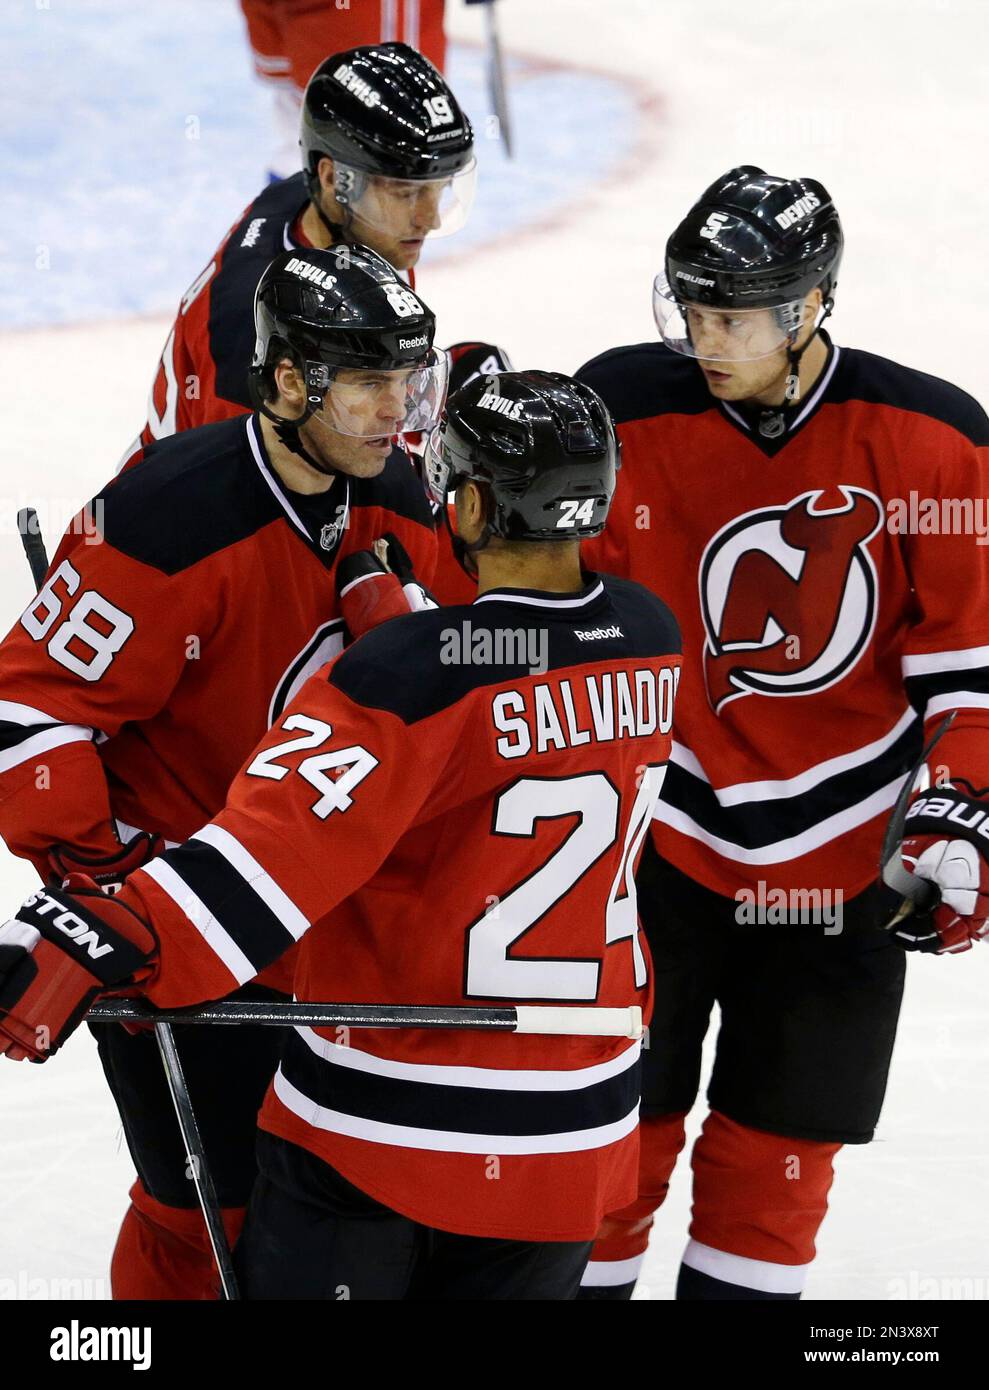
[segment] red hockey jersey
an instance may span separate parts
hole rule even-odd
[[[310,203],[302,172],[271,184],[244,210],[199,276],[186,291],[165,344],[150,392],[147,423],[123,459],[129,460],[138,446],[185,430],[247,413],[253,408],[248,391],[248,372],[255,348],[254,301],[256,287],[266,266],[280,251],[310,246],[301,229],[301,217]],[[408,280],[414,287],[414,273],[409,271]]]
[[[639,940],[633,874],[666,764],[679,661],[677,625],[661,603],[636,584],[593,576],[579,596],[490,590],[472,605],[401,617],[367,635],[308,683],[234,781],[224,810],[191,840],[129,878],[121,900],[151,919],[161,942],[160,966],[144,992],[161,1006],[224,995],[301,940],[296,994],[311,1000],[455,1005],[489,1002],[648,1006],[648,966]],[[531,1240],[590,1240],[602,1215],[634,1198],[637,1182],[638,1043],[615,1037],[532,1036],[453,1030],[325,1030],[291,1029],[280,1066],[262,1110],[261,1125],[320,1155],[365,1192],[419,1222],[458,1233]]]
[[[337,561],[392,531],[402,540],[420,574],[431,574],[436,544],[429,508],[405,455],[395,451],[378,479],[340,479],[321,497],[303,497],[283,487],[267,458],[257,418],[246,416],[154,443],[139,466],[120,476],[89,505],[97,531],[70,530],[53,561],[46,584],[0,645],[0,833],[14,853],[31,858],[46,876],[45,852],[56,842],[91,856],[112,855],[137,827],[180,843],[218,811],[237,768],[308,675],[342,648],[344,637],[334,577]]]
[[[656,343],[617,349],[591,362],[579,375],[603,396],[618,421],[624,459],[606,531],[585,547],[588,562],[647,584],[671,606],[683,629],[685,660],[670,769],[657,813],[656,843],[665,857],[701,883],[731,897],[741,887],[830,887],[851,895],[876,878],[884,824],[906,771],[920,752],[922,725],[960,711],[932,760],[941,773],[989,785],[989,522],[986,481],[989,422],[976,401],[942,381],[863,352],[830,345],[825,371],[784,432],[710,396],[696,363]]]

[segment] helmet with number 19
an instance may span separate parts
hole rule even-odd
[[[300,138],[304,171],[313,205],[335,239],[370,243],[398,269],[407,269],[416,263],[426,237],[447,235],[463,226],[473,200],[475,176],[472,127],[449,86],[429,61],[405,43],[386,43],[352,49],[329,57],[315,71],[305,91]]]

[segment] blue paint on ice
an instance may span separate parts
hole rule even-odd
[[[171,311],[236,216],[264,184],[264,159],[272,142],[266,97],[252,78],[244,26],[235,0],[64,0],[9,0],[0,14],[0,50],[4,53],[5,81],[0,86],[2,221],[0,228],[0,327],[26,327]],[[471,220],[463,231],[426,249],[433,262],[552,215],[585,195],[629,150],[637,122],[634,95],[618,79],[510,62],[509,81],[517,150],[515,161],[507,161],[497,140],[486,137],[488,104],[483,50],[453,47],[449,75],[478,132],[479,188]]]

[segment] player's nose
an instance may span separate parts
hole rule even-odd
[[[423,188],[415,204],[414,220],[416,228],[426,232],[438,229],[441,224],[440,209],[441,189]]]

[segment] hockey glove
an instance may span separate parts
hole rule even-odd
[[[395,536],[389,533],[374,544],[373,550],[360,551],[344,557],[336,569],[336,580],[341,612],[351,636],[355,639],[393,617],[437,606],[435,599],[415,578],[409,556]]]
[[[57,885],[63,886],[71,874],[83,875],[92,880],[103,892],[111,895],[118,892],[129,874],[144,866],[164,850],[165,843],[161,836],[141,832],[120,849],[117,855],[100,858],[88,858],[63,845],[57,845],[49,852],[48,860]]]
[[[907,813],[901,857],[914,874],[930,881],[938,892],[936,903],[925,912],[905,917],[895,924],[894,935],[904,949],[939,953],[955,953],[970,949],[973,943],[989,935],[989,802],[950,788],[928,790],[915,797]]]
[[[133,985],[147,978],[157,955],[157,941],[147,924],[131,910],[102,892],[91,880],[75,875],[70,880],[71,893],[58,889],[39,889],[0,930],[0,1052],[13,1060],[45,1061],[71,1035],[99,993]]]

